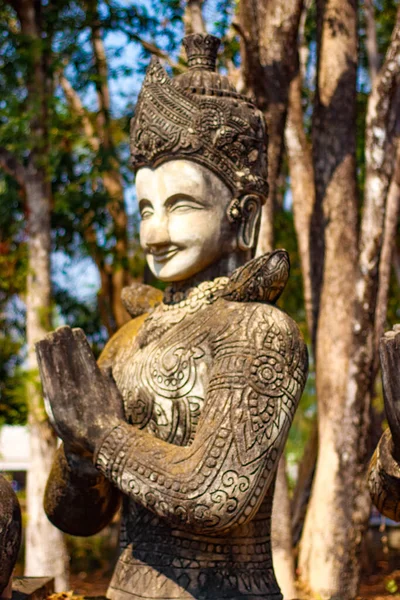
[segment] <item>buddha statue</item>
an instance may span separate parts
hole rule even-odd
[[[212,36],[195,34],[184,39],[188,57],[188,72],[171,79],[156,58],[152,60],[143,83],[131,129],[131,148],[141,220],[140,239],[150,270],[167,285],[164,293],[140,284],[124,290],[124,302],[133,318],[110,339],[96,365],[82,330],[59,328],[36,346],[48,412],[63,443],[56,456],[46,489],[45,509],[52,523],[72,535],[92,535],[110,522],[122,502],[121,552],[106,596],[113,600],[152,599],[282,599],[273,569],[270,543],[271,510],[276,470],[307,376],[307,350],[295,322],[274,304],[286,284],[289,268],[288,254],[282,249],[254,259],[262,205],[267,195],[266,133],[262,115],[248,98],[237,93],[227,78],[214,71],[219,40]]]

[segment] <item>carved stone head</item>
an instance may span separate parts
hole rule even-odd
[[[137,172],[136,187],[142,217],[141,242],[145,250],[150,268],[156,276],[165,281],[181,281],[230,256],[236,256],[233,266],[250,258],[257,239],[262,204],[268,192],[267,175],[267,138],[263,116],[250,99],[237,93],[227,77],[214,72],[219,39],[214,36],[195,34],[185,38],[183,42],[188,56],[188,71],[171,79],[157,60],[153,58],[146,75],[131,126],[131,148],[133,167]]]

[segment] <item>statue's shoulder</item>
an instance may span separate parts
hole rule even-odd
[[[131,345],[147,317],[150,310],[157,304],[162,301],[162,292],[154,287],[139,282],[135,282],[131,285],[123,289],[121,298],[124,306],[132,319],[120,328],[110,339],[102,352],[98,362],[101,367],[106,368],[113,365],[116,354],[120,349]]]
[[[266,339],[271,340],[274,338],[282,338],[294,340],[305,346],[302,334],[295,320],[284,311],[273,304],[258,302],[247,302],[239,304],[233,301],[227,300],[225,306],[225,311],[218,311],[217,316],[222,327],[224,322],[231,321],[233,327],[245,327],[249,343],[253,343],[252,333],[263,332],[267,333]]]
[[[256,258],[250,261],[243,266],[235,270],[222,294],[222,298],[227,302],[226,307],[231,314],[236,313],[239,320],[247,315],[245,321],[251,329],[259,327],[268,329],[270,337],[275,334],[279,336],[284,335],[304,343],[298,327],[294,320],[286,313],[275,306],[276,302],[281,294],[288,280],[290,269],[290,263],[288,254],[284,249],[279,249]]]
[[[268,253],[264,254],[248,262],[234,271],[222,295],[223,299],[243,303],[265,303],[272,304],[276,302],[281,294],[286,285],[289,276],[290,266],[289,255],[285,250],[281,249]]]
[[[135,339],[148,314],[146,313],[134,318],[121,327],[109,340],[105,346],[98,360],[99,367],[106,368],[113,365],[117,353],[123,348],[132,344],[132,340]]]

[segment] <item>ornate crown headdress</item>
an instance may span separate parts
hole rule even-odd
[[[211,169],[222,179],[235,194],[255,193],[265,199],[268,193],[267,174],[267,136],[263,116],[250,99],[238,93],[226,77],[215,72],[216,58],[220,40],[212,35],[194,34],[183,39],[188,59],[188,72],[171,79],[154,56],[148,68],[131,124],[131,150],[133,167],[135,171],[144,166],[155,166],[172,159],[186,158],[197,162]]]

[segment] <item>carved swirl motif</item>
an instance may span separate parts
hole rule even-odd
[[[261,394],[264,394],[267,388],[269,397],[282,396],[286,387],[284,384],[288,376],[284,365],[279,354],[269,350],[268,354],[256,357],[253,362],[250,369],[250,384],[254,390]]]

